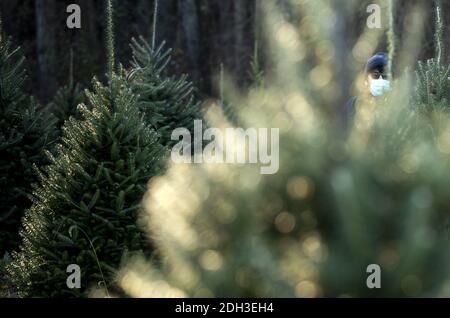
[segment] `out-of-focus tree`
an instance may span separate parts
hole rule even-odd
[[[328,87],[338,85],[339,76],[330,76],[327,85],[322,85],[321,77],[309,82],[317,70],[324,72],[328,66],[327,60],[317,53],[325,40],[334,52],[338,49],[322,19],[308,19],[303,28],[296,29],[272,3],[266,2],[267,35],[275,66],[264,90],[252,90],[238,103],[247,107],[238,109],[239,120],[244,127],[278,127],[280,132],[279,171],[272,175],[261,175],[258,166],[215,164],[191,165],[173,165],[165,176],[152,180],[144,200],[146,211],[142,217],[161,257],[162,264],[155,264],[138,257],[125,266],[118,276],[119,283],[129,295],[136,297],[181,296],[202,297],[274,297],[287,296],[310,297],[375,297],[448,296],[450,255],[448,234],[450,182],[449,116],[435,109],[438,121],[416,112],[410,79],[407,75],[395,81],[395,90],[375,103],[363,103],[358,109],[348,138],[339,138],[329,120],[321,111],[327,103]],[[297,1],[290,12],[313,10],[319,16],[328,16],[335,1],[305,1]],[[371,289],[367,282],[369,264],[378,264],[381,269],[381,289]],[[229,123],[212,107],[207,118],[213,127],[230,127]],[[316,55],[302,52],[305,41]],[[236,142],[235,147],[248,150],[244,141]],[[317,42],[307,42],[312,31]]]

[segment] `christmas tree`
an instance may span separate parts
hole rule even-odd
[[[415,94],[417,108],[421,111],[428,111],[436,109],[448,109],[450,100],[450,65],[446,64],[444,60],[444,54],[443,35],[444,23],[442,15],[442,5],[440,0],[435,0],[436,9],[435,38],[435,47],[436,53],[434,58],[429,59],[425,62],[421,61],[418,64],[418,68],[416,72],[416,78],[417,82]]]
[[[35,100],[24,93],[23,87],[26,77],[24,67],[24,58],[20,56],[19,49],[12,46],[11,40],[7,39],[2,32],[0,20],[0,169],[1,173],[0,182],[0,258],[5,251],[10,251],[16,248],[18,243],[18,233],[20,222],[24,209],[30,206],[31,202],[28,197],[31,191],[31,184],[37,181],[37,175],[34,169],[34,165],[41,165],[47,161],[43,150],[50,148],[55,139],[55,120],[41,109]]]
[[[69,119],[70,117],[79,118],[79,114],[76,107],[84,102],[84,94],[79,84],[75,84],[71,83],[71,84],[61,87],[56,93],[52,102],[49,106],[53,111],[54,116],[56,117],[58,121],[57,126],[61,128],[63,127],[65,121]]]
[[[51,164],[43,169],[39,184],[33,192],[33,205],[26,213],[21,234],[23,241],[19,253],[13,254],[13,261],[9,268],[13,284],[17,286],[21,295],[50,297],[63,296],[81,296],[90,286],[102,282],[110,288],[111,276],[126,251],[149,250],[151,246],[136,225],[136,215],[139,210],[141,197],[145,191],[147,179],[158,173],[161,168],[160,160],[164,152],[155,132],[142,122],[135,98],[123,77],[114,74],[111,80],[111,87],[106,87],[97,81],[94,82],[94,92],[86,92],[90,106],[80,106],[81,120],[70,119],[64,127],[62,142],[58,145],[54,156],[49,154]],[[79,264],[83,279],[83,288],[70,290],[66,285],[66,267],[70,264]]]
[[[70,118],[64,125],[61,142],[56,147],[55,154],[47,153],[50,164],[41,170],[39,183],[33,190],[33,205],[25,214],[21,233],[22,241],[19,251],[13,254],[13,260],[7,267],[12,284],[17,287],[20,296],[47,297],[83,297],[91,287],[101,286],[107,293],[115,289],[114,274],[121,261],[129,252],[142,251],[148,255],[152,252],[151,244],[136,223],[136,216],[141,206],[140,202],[145,191],[147,180],[161,171],[166,150],[160,143],[158,136],[142,119],[137,100],[122,68],[114,72],[114,63],[111,2],[107,0],[108,26],[108,86],[94,79],[92,91],[86,91],[88,105],[79,105],[80,119]],[[68,275],[65,270],[71,264],[77,264],[81,270],[82,288],[70,289],[66,283]]]
[[[73,54],[71,51],[70,58],[69,83],[58,90],[55,95],[52,102],[49,106],[53,114],[57,117],[58,121],[58,127],[61,128],[66,120],[68,120],[72,116],[79,119],[79,114],[77,111],[77,106],[84,102],[84,95],[82,90],[79,84],[74,82],[73,75]]]
[[[164,75],[165,69],[171,59],[171,49],[165,49],[165,44],[163,43],[158,47],[150,46],[142,37],[138,40],[132,39],[133,61],[129,76],[133,88],[133,92],[139,96],[139,105],[141,110],[145,113],[147,122],[149,122],[161,136],[161,141],[163,145],[173,145],[176,141],[171,140],[172,131],[177,128],[183,127],[193,132],[194,120],[202,118],[200,107],[200,103],[195,98],[193,84],[189,81],[187,75],[177,77]]]

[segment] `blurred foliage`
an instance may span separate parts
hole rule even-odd
[[[285,99],[277,89],[258,93],[245,102],[252,111],[261,110],[261,100],[272,100],[263,106],[264,113],[284,108],[286,128],[281,128],[280,171],[274,176],[260,176],[258,170],[248,165],[243,167],[225,165],[173,166],[165,176],[152,181],[145,200],[149,236],[154,240],[163,263],[162,269],[137,258],[118,275],[121,286],[133,297],[189,296],[194,297],[321,297],[351,296],[355,297],[450,296],[448,238],[450,171],[450,154],[440,147],[448,144],[449,122],[439,130],[440,141],[436,140],[420,117],[407,109],[399,109],[398,98],[369,115],[371,122],[370,127],[365,126],[367,119],[357,119],[354,135],[345,144],[339,141],[297,92],[286,92]],[[366,287],[366,266],[378,263],[382,269],[382,289],[372,291]],[[268,127],[278,125],[272,120]]]
[[[235,105],[233,105],[230,101],[225,99],[224,93],[225,87],[225,71],[222,63],[220,68],[219,89],[219,97],[220,98],[215,101],[218,106],[219,106],[227,120],[231,122],[234,126],[238,126],[239,125],[237,115],[236,117],[236,112],[234,109]]]
[[[258,55],[258,52],[259,48],[257,42],[255,42],[254,52],[252,58],[250,62],[250,65],[249,76],[251,80],[253,86],[256,87],[262,88],[264,85],[264,71],[263,71],[260,63],[260,59]]]
[[[130,296],[139,297],[387,297],[450,296],[449,210],[450,180],[450,116],[433,105],[443,100],[427,99],[432,115],[425,116],[417,110],[414,84],[408,73],[391,83],[394,91],[378,99],[368,97],[363,84],[357,109],[345,137],[322,112],[333,94],[330,88],[340,86],[338,74],[326,75],[339,45],[332,37],[333,33],[323,20],[307,18],[300,29],[283,17],[272,4],[266,2],[267,33],[277,70],[266,79],[266,89],[253,89],[239,99],[234,91],[229,92],[239,107],[238,118],[244,127],[280,127],[280,170],[275,175],[261,175],[256,165],[173,165],[165,175],[151,180],[144,201],[146,209],[142,219],[162,261],[162,266],[137,255],[117,275],[118,282]],[[317,16],[331,16],[332,1],[300,1],[291,1],[299,12],[316,12]],[[381,268],[381,289],[369,289],[366,285],[368,264],[378,264]],[[207,115],[211,127],[232,127],[216,106]],[[326,44],[330,54],[325,56],[320,48]],[[305,41],[314,32],[314,42]],[[309,53],[304,52],[304,42],[308,47]]]

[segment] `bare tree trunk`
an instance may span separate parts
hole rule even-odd
[[[151,37],[150,35],[151,31],[152,18],[153,16],[152,11],[153,5],[150,1],[146,0],[138,0],[137,3],[135,11],[136,15],[138,32],[140,36],[141,35],[149,41]]]
[[[247,24],[246,7],[246,0],[235,0],[233,4],[234,4],[234,64],[234,72],[238,80],[241,84],[243,79],[247,65],[244,65],[247,60],[246,55],[246,45],[244,41],[249,39],[244,39],[246,31]]]
[[[345,127],[346,123],[346,118],[344,109],[349,96],[351,84],[350,72],[349,57],[351,57],[351,46],[347,34],[349,34],[349,26],[346,21],[346,17],[348,16],[350,10],[344,0],[339,0],[337,1],[333,1],[332,4],[335,14],[335,25],[330,31],[329,37],[332,41],[335,53],[334,58],[335,60],[333,73],[337,75],[336,81],[339,85],[338,92],[334,100],[334,104],[329,110],[335,119],[336,118],[338,127]]]
[[[35,0],[36,22],[37,46],[38,76],[40,97],[43,102],[48,102],[55,92],[57,85],[54,61],[55,61],[55,33],[52,24],[54,18],[55,0]]]
[[[197,1],[193,0],[180,0],[179,3],[181,18],[181,27],[183,31],[183,44],[185,51],[189,64],[189,72],[193,80],[197,83],[200,79],[200,40],[199,35],[200,28],[198,18],[199,14],[198,13]]]
[[[233,1],[211,0],[206,0],[207,4],[209,7],[209,16],[208,39],[210,63],[210,69],[211,79],[213,84],[219,73],[221,63],[224,65],[225,71],[233,71],[234,49],[234,40],[233,35],[234,31],[233,24]],[[217,94],[218,90],[217,85],[213,85]]]
[[[443,38],[444,44],[444,50],[446,53],[450,52],[450,42],[449,38],[450,32],[450,3],[447,1],[442,1],[442,12],[444,28],[443,32],[444,34]],[[448,61],[448,55],[444,55],[444,60],[446,64]]]
[[[159,9],[158,16],[158,22],[156,28],[156,46],[158,46],[164,41],[166,42],[168,47],[174,48],[176,47],[177,27],[179,22],[177,18],[178,10],[178,2],[174,0],[160,0],[158,5]],[[153,13],[153,0],[152,3],[152,8],[151,12]]]

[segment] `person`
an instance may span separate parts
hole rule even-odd
[[[347,123],[352,121],[359,103],[360,99],[365,99],[372,103],[378,98],[390,90],[390,80],[387,75],[387,67],[388,61],[386,53],[379,52],[369,58],[366,64],[364,72],[365,74],[365,89],[359,97],[354,96],[350,98],[346,105],[346,113]]]

